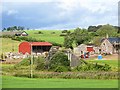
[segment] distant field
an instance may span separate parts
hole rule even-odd
[[[28,30],[30,31],[25,31],[30,35],[27,37],[32,37],[38,39],[44,40],[50,42],[55,42],[61,44],[63,44],[64,40],[64,37],[60,37],[60,35],[62,31],[60,30],[42,30],[40,31],[44,34],[35,34],[38,33],[38,30]],[[2,41],[2,51],[3,53],[8,52],[12,52],[12,48],[14,45],[14,52],[18,52],[18,47],[20,43],[19,41],[12,40],[9,38],[0,38],[0,41]],[[55,32],[55,34],[51,34],[54,32]]]
[[[14,52],[18,52],[18,47],[20,43],[19,41],[12,40],[9,38],[0,38],[1,41],[2,39],[2,51],[3,53],[8,52],[12,52],[12,48],[14,45]]]
[[[3,85],[2,83],[3,88],[117,88],[118,86],[118,81],[116,80],[102,80],[86,79],[37,79],[23,78],[8,76],[3,76]]]
[[[25,31],[29,34],[29,37],[32,37],[38,39],[44,40],[50,42],[55,42],[61,44],[63,44],[64,41],[64,37],[60,36],[60,35],[62,31],[62,30],[27,30],[29,31]],[[40,31],[44,34],[36,34]],[[54,33],[54,34],[51,33],[55,32]]]

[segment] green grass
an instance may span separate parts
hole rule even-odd
[[[111,66],[112,71],[118,71],[118,60],[88,60],[88,62],[101,64],[107,64]]]
[[[61,37],[60,35],[62,31],[60,30],[39,30],[40,31],[44,33],[42,34],[34,34],[39,32],[38,31],[38,30],[28,30],[26,32],[30,35],[27,37],[32,37],[37,39],[40,40],[38,39],[43,40],[44,40],[48,42],[55,42],[61,44],[63,44],[64,40],[64,37]],[[13,40],[12,40],[9,38],[0,38],[0,41],[2,41],[2,52],[0,52],[0,56],[3,51],[3,53],[8,52],[12,52],[12,46],[14,46],[14,52],[18,52],[18,47],[19,45],[22,41],[21,42]],[[53,32],[55,32],[55,34],[50,34]]]
[[[0,41],[2,41],[2,53],[8,52],[12,52],[12,48],[14,45],[14,52],[18,52],[18,47],[20,43],[19,41],[12,40],[9,38],[0,38]]]
[[[87,62],[98,63],[103,64],[107,64],[113,67],[118,67],[118,60],[90,60]]]
[[[62,33],[62,30],[26,30],[27,34],[28,32],[28,37],[36,38],[38,40],[43,40],[48,42],[52,42],[56,43],[61,44],[63,45],[64,41],[64,37],[59,35]],[[2,53],[11,52],[12,52],[12,48],[14,45],[14,52],[18,52],[18,48],[19,44],[23,41],[20,42],[20,41],[11,40],[10,38],[0,38],[0,42],[1,40],[2,41],[2,45],[1,45],[2,47],[2,52],[0,52],[0,56]],[[35,34],[39,32],[40,31],[44,34]],[[52,32],[55,32],[55,34],[52,34]],[[70,31],[73,32],[73,30]],[[0,43],[1,44],[1,42]]]
[[[83,79],[37,79],[23,78],[8,76],[3,76],[3,85],[2,83],[3,88],[117,88],[118,86],[118,81],[116,80],[95,80],[85,79],[87,80]]]
[[[32,37],[38,39],[44,40],[50,42],[55,42],[61,44],[63,44],[64,40],[64,37],[61,37],[60,35],[62,31],[60,30],[41,30],[37,31],[39,30],[28,30],[30,31],[25,31],[30,35],[27,37]],[[41,31],[43,34],[35,34],[39,32],[39,31]],[[50,34],[53,32],[55,32],[55,34]]]

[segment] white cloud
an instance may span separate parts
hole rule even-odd
[[[102,13],[106,11],[107,10],[109,10],[113,8],[114,7],[115,8],[116,7],[117,9],[117,5],[119,0],[61,0],[59,1],[60,0],[56,0],[62,3],[59,5],[61,8],[65,8],[63,9],[69,10],[81,7],[85,8],[91,11],[92,12],[97,12],[98,11]]]
[[[7,12],[7,15],[19,14],[19,15],[15,17],[18,17],[19,19],[17,22],[20,20],[23,21],[33,20],[30,18],[34,18],[34,21],[37,22],[36,24],[41,24],[41,27],[43,23],[47,25],[45,27],[43,24],[43,28],[53,29],[58,28],[70,28],[80,26],[85,27],[91,25],[101,24],[108,23],[115,24],[117,23],[118,1],[120,0],[5,0],[3,1],[5,5],[4,8],[6,14]],[[26,6],[31,6],[31,13],[35,13],[36,17],[33,17],[33,14],[29,14],[30,12],[28,7]],[[37,7],[33,7],[36,6],[36,3],[31,3],[33,2],[38,2]],[[44,5],[46,5],[45,7],[49,7],[44,9]],[[43,21],[47,21],[47,23],[41,22]],[[42,2],[47,2],[46,3],[42,4]],[[43,5],[43,6],[42,10],[40,6],[42,6]],[[12,2],[10,3],[5,3],[7,2]],[[21,14],[22,12],[26,12],[22,14]],[[54,3],[49,3],[49,2],[53,2]],[[50,14],[46,13],[49,12],[50,12]],[[44,16],[41,14],[45,14]],[[35,10],[36,12],[33,11]],[[40,8],[40,10],[38,9]],[[39,29],[39,25],[38,26]],[[32,27],[34,27],[33,25]],[[36,26],[35,28],[37,28]],[[51,7],[52,6],[54,7]],[[28,14],[25,14],[26,13]],[[40,16],[37,16],[38,15]]]
[[[28,2],[53,2],[55,0],[5,0],[1,2],[25,2],[23,3]]]
[[[8,10],[7,13],[7,15],[13,15],[18,13],[18,11],[16,10]]]

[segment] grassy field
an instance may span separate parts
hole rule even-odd
[[[19,41],[12,40],[9,38],[0,38],[0,41],[2,41],[2,51],[3,53],[8,52],[12,52],[12,48],[14,45],[14,52],[18,52],[18,47],[20,43]]]
[[[43,40],[44,40],[48,42],[55,42],[61,44],[63,44],[64,40],[64,37],[61,37],[60,35],[62,31],[60,30],[42,30],[40,31],[44,34],[35,34],[38,33],[38,30],[27,30],[26,32],[30,35],[27,37],[32,37],[37,39],[40,40],[38,39]],[[2,51],[3,53],[8,52],[12,52],[12,48],[14,45],[14,52],[18,52],[18,47],[20,43],[19,41],[12,40],[9,38],[0,38],[0,41],[2,41]],[[55,32],[55,34],[51,34],[54,32]]]
[[[88,62],[96,63],[103,64],[107,64],[113,67],[117,68],[118,66],[118,60],[89,60]]]
[[[116,80],[97,80],[85,79],[87,80],[83,79],[37,79],[23,78],[8,76],[3,76],[3,85],[2,83],[3,88],[117,88],[118,86],[118,81]]]
[[[60,36],[60,35],[62,31],[60,30],[41,30],[41,32],[44,34],[36,34],[40,31],[37,30],[27,30],[29,31],[25,31],[29,34],[29,37],[35,37],[33,38],[44,40],[50,42],[55,42],[61,44],[63,44],[64,41],[64,37]],[[51,33],[56,32],[53,34]]]

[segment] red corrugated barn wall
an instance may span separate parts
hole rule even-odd
[[[23,53],[22,54],[28,53],[31,54],[31,44],[28,42],[22,42],[19,46],[19,53]]]
[[[31,54],[31,47],[32,49],[32,53],[34,51],[34,47],[41,47],[48,48],[49,46],[49,50],[52,45],[51,43],[47,42],[22,42],[19,46],[19,53],[26,54],[27,53]],[[39,49],[41,48],[36,48]]]
[[[93,47],[87,47],[87,51],[90,52],[94,51]]]

